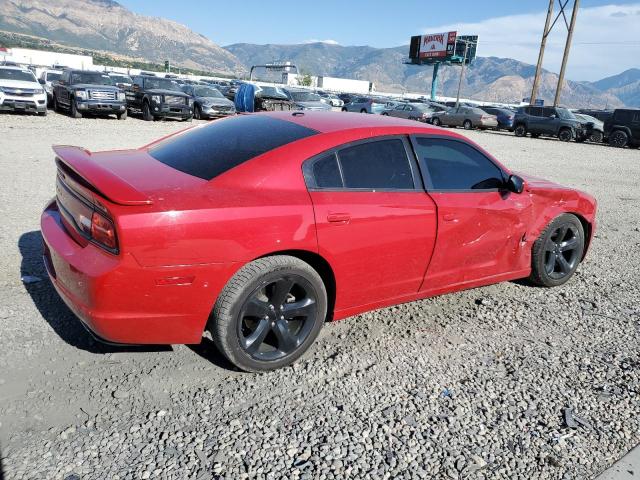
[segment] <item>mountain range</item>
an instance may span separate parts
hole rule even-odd
[[[345,46],[323,43],[311,43],[292,45],[259,45],[243,43],[222,47],[183,25],[169,20],[136,14],[113,0],[0,0],[0,30],[37,36],[65,45],[87,48],[162,63],[166,60],[180,67],[241,76],[246,74],[251,65],[278,60],[290,60],[302,71],[309,74],[361,79],[375,83],[377,90],[385,92],[429,92],[431,85],[431,68],[405,64],[409,47],[377,48],[366,46]],[[471,64],[465,74],[462,90],[462,97],[499,102],[518,102],[529,96],[535,67],[510,58],[478,57]],[[617,75],[594,82],[566,81],[560,103],[572,107],[613,108],[623,106],[640,106],[640,69],[631,69]],[[438,95],[456,96],[460,66],[442,66]],[[552,102],[558,77],[555,73],[543,71],[538,96]]]

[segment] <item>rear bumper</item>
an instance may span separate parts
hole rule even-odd
[[[498,127],[499,124],[497,120],[481,120],[480,123],[480,127],[485,128],[494,128]]]
[[[109,343],[130,344],[164,344],[199,343],[207,320],[217,296],[227,280],[235,271],[235,264],[212,264],[189,266],[174,266],[142,267],[131,254],[112,255],[91,244],[82,247],[70,237],[62,223],[56,203],[52,201],[41,215],[41,228],[43,239],[43,258],[51,281],[61,298],[94,336]],[[175,283],[170,283],[176,279],[185,279]]]

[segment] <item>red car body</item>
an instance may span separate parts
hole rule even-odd
[[[430,136],[460,140],[483,152],[507,174],[512,173],[481,148],[454,132],[394,118],[357,114],[280,112],[255,114],[312,129],[318,133],[286,144],[245,161],[208,181],[177,170],[155,159],[150,152],[165,139],[139,149],[93,153],[76,147],[54,146],[58,164],[57,196],[45,209],[41,218],[46,264],[53,284],[66,303],[90,330],[102,339],[115,343],[144,344],[199,343],[219,293],[238,269],[256,258],[283,252],[305,259],[321,273],[330,293],[330,317],[337,320],[372,309],[497,282],[527,277],[531,271],[531,245],[551,220],[565,212],[575,213],[584,225],[587,244],[595,229],[596,201],[585,193],[527,176],[522,194],[502,191],[440,192],[423,188],[413,191],[320,191],[307,188],[301,165],[307,160],[334,147],[374,137]],[[118,248],[109,251],[79,233],[68,217],[71,210],[81,224],[93,222],[81,213],[89,204],[97,213],[98,231],[102,215],[113,223],[114,231],[105,226]],[[223,119],[197,128],[202,129],[234,119]]]

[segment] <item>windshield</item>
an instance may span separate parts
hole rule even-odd
[[[161,89],[173,91],[182,92],[180,86],[174,81],[170,79],[162,78],[156,78],[150,77],[145,79],[145,89]]]
[[[46,75],[46,80],[50,82],[59,80],[61,78],[62,74],[61,72],[48,72]]]
[[[28,70],[6,69],[0,69],[0,79],[12,80],[32,82],[36,81],[35,77],[32,72]]]
[[[572,112],[565,108],[556,108],[559,117],[563,119],[572,120],[578,120]]]
[[[112,80],[116,83],[132,83],[132,79],[128,76],[122,75],[111,75]]]
[[[282,99],[289,100],[286,94],[281,88],[275,87],[260,87],[260,91],[256,93],[258,96],[263,97]]]
[[[314,93],[309,92],[295,91],[290,91],[291,96],[294,101],[303,102],[315,102],[320,101],[320,96]]]
[[[194,95],[200,97],[224,98],[223,96],[216,88],[209,87],[198,86],[194,88]]]
[[[98,72],[73,72],[71,78],[71,84],[82,84],[105,85],[113,85],[111,78],[106,74],[102,74]]]

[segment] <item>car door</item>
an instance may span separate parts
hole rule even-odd
[[[418,174],[415,159],[409,155],[410,149],[407,137],[380,137],[350,144],[311,159],[305,163],[303,170],[314,208],[319,251],[332,264],[337,286],[336,311],[372,304],[417,293],[433,250],[436,232],[436,208],[434,202],[425,192]]]
[[[464,107],[453,107],[447,114],[447,125],[452,126],[459,126],[463,123],[461,119],[464,111]]]
[[[530,116],[529,119],[529,125],[528,129],[530,133],[539,134],[547,134],[549,128],[548,123],[548,119],[544,117],[543,108],[541,107],[529,107],[528,111]]]
[[[636,145],[640,142],[640,111],[636,110],[631,112],[631,117],[629,125],[631,132],[632,136],[630,139],[631,142]]]
[[[400,104],[395,107],[390,113],[391,116],[399,118],[404,118],[404,115],[405,105]]]
[[[528,269],[530,264],[530,251],[525,249],[524,242],[532,214],[531,200],[527,194],[518,194],[504,190],[506,175],[486,154],[464,140],[437,137],[415,136],[412,141],[420,166],[427,191],[437,206],[438,218],[438,235],[433,255],[420,290],[436,292],[446,286],[461,285]]]
[[[59,104],[66,106],[70,105],[69,104],[69,92],[68,92],[70,80],[70,71],[65,71],[62,76],[59,83],[56,87],[56,98]]]

